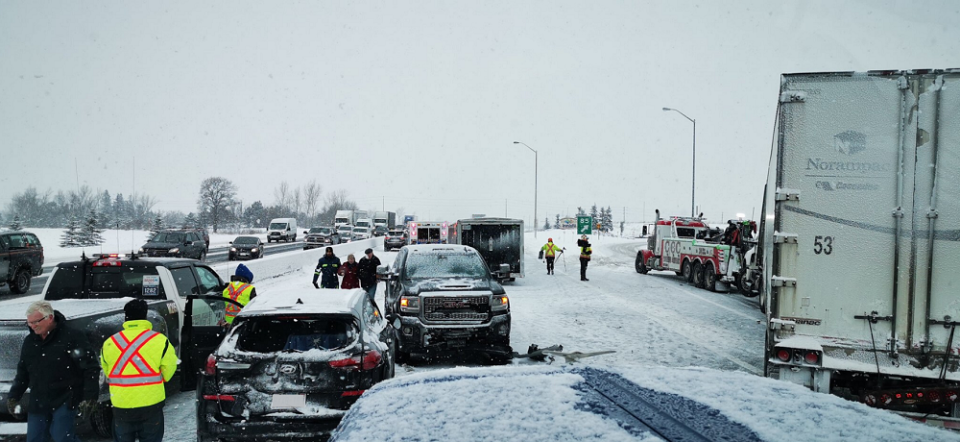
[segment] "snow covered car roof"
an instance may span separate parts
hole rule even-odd
[[[361,297],[366,296],[362,289],[303,289],[273,290],[268,294],[260,295],[249,302],[241,311],[238,316],[242,317],[269,314],[275,314],[280,312],[319,314],[347,314],[360,315],[356,308]]]
[[[450,244],[423,244],[419,245],[409,245],[405,247],[412,252],[425,252],[442,251],[466,253],[468,252],[475,251],[475,249],[469,246]]]
[[[569,367],[526,367],[456,368],[411,375],[383,382],[365,393],[342,420],[331,440],[340,442],[425,440],[460,441],[623,441],[694,440],[721,441],[797,441],[860,440],[900,442],[906,440],[960,441],[960,435],[910,421],[898,415],[821,393],[816,393],[797,385],[738,372],[726,372],[709,369],[641,368],[613,372],[585,366]]]

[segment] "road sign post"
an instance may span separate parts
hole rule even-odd
[[[593,217],[589,216],[577,216],[577,235],[592,235]]]

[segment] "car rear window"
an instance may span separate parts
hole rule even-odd
[[[302,352],[313,350],[333,350],[343,348],[354,342],[357,337],[357,329],[353,321],[348,318],[298,317],[276,317],[250,318],[243,322],[239,330],[237,350],[261,353],[268,353],[285,351]]]
[[[128,297],[165,298],[163,287],[159,282],[157,268],[152,266],[131,266],[109,267],[74,266],[60,268],[54,273],[45,297],[45,300],[119,298]]]
[[[421,278],[455,278],[459,277],[472,278],[481,278],[487,276],[488,272],[481,257],[477,254],[473,253],[434,251],[421,253],[411,253],[405,263],[405,277],[410,279]]]

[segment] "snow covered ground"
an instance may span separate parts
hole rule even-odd
[[[742,374],[721,379],[725,383],[742,381],[761,373],[764,335],[763,317],[754,300],[735,293],[721,294],[693,288],[671,272],[653,272],[643,276],[634,271],[634,257],[642,242],[634,238],[592,237],[594,255],[587,274],[589,282],[579,282],[579,265],[575,233],[571,231],[548,231],[525,235],[526,277],[505,286],[512,303],[513,327],[511,340],[515,351],[523,353],[532,342],[542,347],[561,343],[566,351],[616,350],[613,354],[598,356],[582,362],[622,373],[639,383],[655,387],[662,384],[694,399],[696,394],[683,388],[707,388],[711,383],[697,382],[703,367]],[[257,275],[258,293],[267,297],[271,291],[300,288],[321,297],[324,291],[312,289],[311,281],[316,259],[323,252],[315,250],[296,255],[296,260],[278,254],[249,264]],[[166,410],[167,434],[164,440],[179,441],[196,440],[194,393],[183,393],[168,398]],[[537,252],[550,236],[567,251],[567,256],[558,258],[555,275],[547,275],[544,264],[537,259]],[[385,265],[391,263],[397,254],[379,249],[380,238],[336,246],[342,260],[351,252],[359,258],[365,248],[372,246]],[[398,367],[397,374],[402,376],[449,368],[455,363]],[[720,384],[716,388],[730,387],[734,399],[749,394],[749,388]],[[236,263],[224,263],[213,266],[225,278],[234,270]],[[775,440],[789,433],[782,428],[757,433]],[[783,384],[785,397],[764,399],[776,406],[778,400],[786,402],[793,386]],[[676,372],[664,368],[687,368],[676,382],[668,382],[669,373]],[[545,364],[523,359],[512,363],[516,366]],[[711,405],[719,408],[736,406],[736,402],[722,401]],[[960,440],[945,432],[940,440]],[[834,403],[842,399],[824,396],[822,400]],[[823,420],[833,417],[820,413],[813,417]],[[383,302],[383,287],[381,283],[378,302]],[[804,403],[803,407],[816,409],[819,405]],[[780,382],[757,378],[757,382]],[[85,440],[99,440],[87,434]],[[886,416],[887,412],[868,410]],[[795,440],[815,440],[804,437]]]

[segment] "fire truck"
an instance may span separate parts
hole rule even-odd
[[[675,217],[668,219],[661,219],[657,210],[657,217],[652,234],[648,238],[647,248],[638,251],[635,264],[637,273],[646,274],[649,270],[666,271],[673,271],[697,287],[713,291],[729,291],[731,286],[739,287],[741,270],[744,266],[744,255],[749,243],[747,239],[755,229],[755,223],[748,221],[729,221],[727,230],[711,229],[701,217],[693,218]]]

